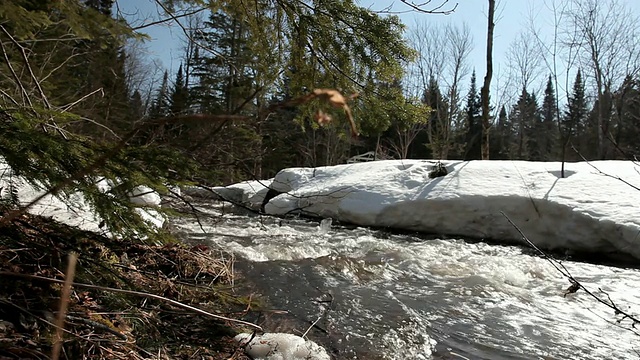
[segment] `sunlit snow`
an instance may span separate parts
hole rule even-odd
[[[391,160],[313,168],[293,168],[280,171],[272,181],[244,183],[233,185],[235,191],[242,189],[244,193],[234,196],[256,207],[262,202],[265,185],[283,193],[270,200],[265,209],[267,213],[277,215],[288,214],[296,211],[365,226],[387,227],[432,233],[485,238],[510,243],[522,244],[521,236],[500,212],[506,213],[536,245],[546,249],[581,251],[597,254],[624,254],[640,259],[640,218],[638,210],[640,191],[632,187],[640,187],[640,166],[628,161],[598,161],[565,164],[565,178],[560,177],[561,164],[556,162],[496,161],[442,161],[449,173],[445,177],[429,178],[429,173],[436,162],[425,160]]]
[[[256,335],[248,333],[243,333],[236,336],[234,340],[245,349],[246,354],[255,360],[329,360],[330,358],[326,351],[315,343],[295,335],[283,333],[267,333],[260,335]]]
[[[27,209],[31,214],[49,217],[59,222],[85,230],[101,233],[106,231],[100,228],[100,219],[87,202],[81,193],[73,193],[65,199],[65,195],[47,195]],[[10,192],[15,190],[15,194],[22,206],[28,204],[44,193],[44,189],[38,189],[26,181],[23,177],[15,175],[13,171],[4,159],[0,158],[0,199],[5,199],[10,196]],[[152,208],[160,205],[160,194],[145,186],[139,186],[134,189],[129,198],[132,203],[140,207],[135,209],[144,221],[157,228],[161,228],[165,221],[165,216]],[[103,192],[107,192],[113,187],[113,183],[103,178],[96,178],[96,187]]]

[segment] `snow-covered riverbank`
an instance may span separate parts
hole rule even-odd
[[[556,162],[496,161],[443,161],[449,173],[442,177],[430,178],[429,174],[436,162],[425,160],[392,160],[314,168],[294,168],[282,170],[274,179],[260,182],[255,181],[214,189],[223,196],[229,196],[256,208],[260,206],[269,186],[280,193],[267,203],[265,209],[267,213],[277,215],[299,212],[335,219],[359,225],[396,228],[432,233],[491,239],[507,243],[522,243],[520,235],[509,223],[501,212],[514,221],[535,244],[545,249],[575,251],[606,255],[610,257],[627,256],[640,259],[640,247],[636,246],[640,238],[640,192],[632,186],[640,187],[640,166],[628,161],[599,161],[566,164],[564,179],[560,175],[561,164]]]

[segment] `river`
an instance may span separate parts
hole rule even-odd
[[[200,203],[206,215],[200,217],[202,228],[192,217],[176,220],[176,228],[189,242],[215,244],[237,255],[236,270],[241,276],[239,291],[257,292],[268,309],[250,319],[265,325],[269,330],[302,334],[315,322],[308,337],[327,348],[336,359],[640,359],[640,336],[634,332],[628,319],[615,323],[619,316],[581,291],[563,296],[570,283],[544,259],[534,255],[526,248],[494,245],[457,239],[446,239],[394,233],[378,230],[330,225],[328,219],[322,224],[299,219],[289,220],[224,211],[222,205]],[[604,298],[608,295],[621,309],[633,312],[640,309],[640,270],[564,260],[564,265],[583,284]]]

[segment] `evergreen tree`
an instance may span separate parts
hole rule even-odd
[[[139,121],[143,119],[145,115],[145,110],[141,94],[138,90],[135,90],[132,95],[130,100],[133,118],[134,123]]]
[[[575,79],[572,92],[568,99],[567,107],[563,119],[561,119],[560,128],[562,136],[562,158],[565,159],[567,147],[569,143],[580,135],[583,131],[588,113],[588,108],[585,93],[584,83],[582,79],[581,71],[578,69]]]
[[[482,134],[481,111],[481,103],[480,94],[478,93],[476,81],[476,74],[474,69],[471,77],[470,88],[468,94],[465,108],[467,124],[467,130],[465,154],[464,159],[467,160],[481,159],[481,138]]]
[[[557,102],[551,75],[549,75],[546,87],[544,93],[544,97],[541,110],[542,126],[540,133],[539,145],[541,150],[542,159],[548,161],[556,158],[555,150],[558,137],[558,128],[556,116],[557,112],[556,111]]]
[[[490,158],[498,160],[503,159],[509,159],[510,155],[509,146],[511,142],[512,130],[505,106],[502,106],[499,113],[496,125],[492,128],[492,132],[491,136],[492,140]]]
[[[168,86],[168,71],[165,71],[163,77],[161,84],[156,93],[156,95],[152,103],[149,113],[150,119],[158,119],[170,115],[170,103],[168,91],[169,91]]]
[[[126,133],[131,133],[133,110],[141,104],[139,94],[130,94],[124,74],[125,54],[120,45],[122,40],[133,35],[127,23],[110,18],[112,1],[83,2],[78,0],[60,1],[0,1],[0,21],[12,38],[23,44],[29,44],[27,63],[19,54],[21,50],[3,31],[0,37],[8,62],[0,62],[0,71],[10,73],[9,67],[19,70],[14,75],[0,78],[0,106],[3,110],[0,119],[0,155],[12,169],[37,188],[50,191],[65,200],[67,195],[79,191],[104,222],[105,227],[114,235],[124,235],[133,239],[150,234],[148,225],[133,208],[128,195],[136,185],[146,185],[160,191],[178,178],[184,179],[190,171],[194,171],[193,163],[173,151],[132,146]],[[118,185],[105,193],[96,187],[96,173]],[[14,202],[0,209],[9,218],[7,211],[19,205]],[[174,170],[172,179],[168,179],[169,169]]]
[[[544,132],[540,110],[537,102],[537,98],[534,93],[530,93],[527,99],[527,112],[525,118],[525,129],[526,133],[525,135],[527,142],[527,152],[524,159],[531,161],[539,161],[543,160],[543,151],[541,143],[543,140]]]
[[[431,110],[427,125],[428,137],[428,145],[431,151],[431,157],[441,159],[446,152],[444,148],[449,146],[449,129],[446,122],[448,121],[448,104],[442,95],[438,82],[432,77],[429,82],[428,86],[423,97],[423,101]]]
[[[513,150],[513,154],[512,158],[524,160],[539,160],[540,158],[538,139],[540,128],[540,119],[537,102],[535,95],[528,92],[526,88],[523,88],[516,104],[515,103],[510,114],[510,121],[513,125],[515,129],[515,138],[512,146]]]
[[[629,75],[627,75],[621,86],[614,94],[614,117],[615,122],[611,131],[614,144],[617,149],[617,157],[623,159],[628,159],[637,161],[640,157],[640,142],[637,141],[640,139],[640,79],[634,79]]]
[[[169,103],[170,113],[173,115],[183,115],[188,111],[189,107],[189,91],[185,81],[182,64],[181,64],[176,74],[175,82],[173,87],[171,91]]]

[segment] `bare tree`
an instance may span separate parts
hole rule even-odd
[[[574,66],[578,60],[577,56],[578,52],[576,46],[577,42],[576,37],[577,31],[567,26],[567,22],[569,2],[565,0],[544,0],[545,9],[552,14],[552,22],[544,25],[547,28],[552,27],[553,34],[551,39],[542,38],[541,33],[543,32],[536,26],[541,23],[532,12],[529,17],[529,29],[534,38],[544,64],[552,77],[555,89],[556,99],[555,110],[558,121],[558,125],[561,136],[561,157],[562,161],[561,170],[561,177],[564,177],[564,168],[567,148],[570,137],[562,132],[561,123],[560,100],[563,95],[565,99],[568,99],[570,90],[571,73]],[[561,72],[564,72],[563,88],[561,93],[559,76]]]
[[[412,47],[418,53],[417,58],[413,64],[411,71],[414,81],[418,87],[420,94],[427,88],[430,80],[433,79],[439,82],[444,73],[447,57],[447,53],[442,50],[446,47],[445,32],[445,28],[425,21],[417,21],[414,28],[409,35],[409,42]]]
[[[418,53],[417,59],[409,69],[407,83],[412,84],[414,88],[413,95],[423,97],[433,82],[446,86],[443,90],[444,98],[442,104],[437,105],[430,122],[427,126],[430,147],[434,155],[439,158],[446,159],[451,148],[452,126],[461,106],[459,93],[460,83],[469,72],[468,58],[473,47],[473,39],[468,25],[457,26],[453,25],[439,26],[423,22],[418,22],[410,36],[410,41],[413,47]],[[433,108],[435,104],[430,104]]]
[[[540,74],[542,58],[534,37],[530,32],[520,32],[510,45],[508,50],[507,57],[509,68],[517,79],[517,83],[521,89],[528,89],[533,81],[535,81]]]
[[[465,23],[461,27],[449,25],[445,28],[446,47],[445,51],[448,57],[446,63],[447,75],[444,79],[448,86],[448,101],[449,107],[447,115],[447,120],[443,127],[443,137],[442,141],[444,145],[441,155],[442,159],[447,159],[451,141],[452,127],[455,117],[459,111],[460,107],[459,85],[463,78],[469,74],[470,68],[468,64],[468,58],[473,48],[473,38],[471,34],[469,26]]]
[[[401,124],[395,124],[394,129],[397,137],[395,141],[389,141],[387,145],[392,152],[395,153],[395,157],[402,159],[406,159],[408,156],[410,147],[419,133],[427,128],[427,123],[424,121],[419,121],[408,125],[409,126],[404,126]]]
[[[482,122],[482,160],[489,160],[489,144],[490,122],[490,110],[489,101],[490,87],[493,69],[492,64],[493,37],[494,27],[495,0],[489,0],[488,19],[487,44],[486,57],[486,72],[482,89],[481,88]]]
[[[611,99],[612,89],[620,84],[626,75],[631,73],[638,74],[638,53],[640,46],[636,39],[639,32],[640,20],[623,4],[616,0],[607,1],[589,0],[573,0],[569,12],[569,25],[575,30],[577,43],[581,50],[581,59],[584,64],[588,64],[591,70],[589,74],[596,87],[597,145],[597,158],[604,159],[606,155],[605,135],[608,131],[608,127],[611,110]]]

